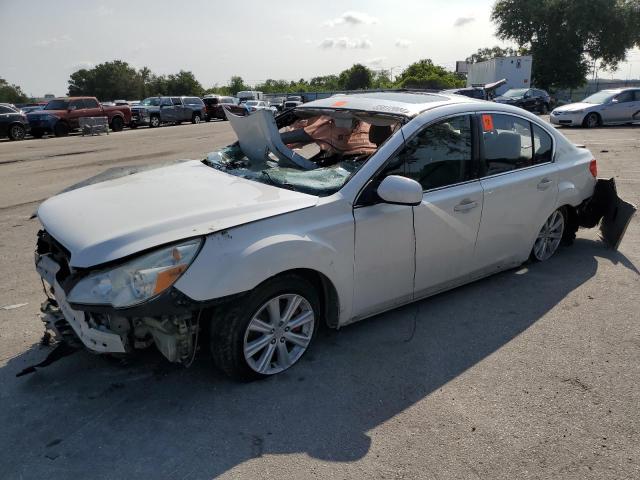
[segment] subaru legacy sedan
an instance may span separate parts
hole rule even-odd
[[[209,155],[202,161],[187,161],[82,186],[50,198],[37,209],[42,228],[37,239],[36,268],[48,287],[43,320],[55,334],[99,353],[123,354],[154,345],[169,361],[190,365],[200,344],[207,345],[218,368],[237,379],[256,379],[280,373],[296,364],[311,345],[321,324],[337,328],[524,263],[550,260],[562,243],[571,243],[596,184],[596,161],[588,150],[574,145],[555,129],[522,109],[453,95],[409,93],[367,93],[322,99],[301,105],[274,118],[266,109],[241,117],[225,111],[239,141]]]

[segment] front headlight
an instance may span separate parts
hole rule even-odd
[[[159,294],[174,284],[195,258],[201,244],[201,238],[163,248],[141,256],[115,268],[92,273],[78,282],[72,289],[68,297],[69,302],[79,304],[102,305],[110,305],[117,308],[128,307],[144,302]]]

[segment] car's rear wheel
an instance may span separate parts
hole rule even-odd
[[[118,116],[117,116],[112,119],[111,126],[112,131],[117,132],[122,131],[124,126],[124,122],[122,118]]]
[[[149,125],[151,128],[155,128],[160,126],[160,118],[156,115],[150,117]]]
[[[540,107],[539,112],[542,114],[547,114],[549,110],[549,107],[547,103],[543,102]]]
[[[319,325],[319,316],[320,308],[318,295],[312,284],[302,277],[293,274],[277,277],[258,286],[248,297],[229,305],[214,315],[210,336],[210,346],[215,365],[232,378],[245,381],[263,378],[282,372],[297,363],[308,349]]]
[[[24,139],[26,134],[26,130],[24,126],[17,124],[16,125],[12,125],[9,129],[8,135],[11,141],[12,140],[22,140]]]
[[[545,222],[539,232],[532,249],[530,256],[531,260],[540,262],[547,260],[553,256],[557,250],[563,238],[566,221],[566,211],[562,208],[554,211]]]
[[[585,118],[583,122],[583,125],[588,128],[594,128],[599,126],[601,122],[598,114],[593,112],[588,114]]]
[[[54,135],[57,137],[63,137],[68,135],[69,133],[69,128],[67,124],[63,122],[57,122],[54,128]]]
[[[199,113],[195,113],[192,118],[192,123],[195,124],[199,124],[201,121],[201,117]]]

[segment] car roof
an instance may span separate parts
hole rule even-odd
[[[413,117],[428,109],[438,106],[456,103],[472,103],[478,101],[472,98],[441,92],[436,93],[424,92],[368,92],[364,93],[340,95],[309,102],[296,108],[302,110],[325,109],[358,110],[363,111],[377,111],[384,113]]]

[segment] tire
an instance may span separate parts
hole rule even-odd
[[[10,140],[18,141],[20,140],[24,140],[26,134],[26,130],[24,126],[19,124],[14,124],[9,127],[8,136]]]
[[[543,103],[540,107],[539,112],[541,114],[547,114],[549,111],[549,106],[547,103]]]
[[[583,126],[587,128],[593,128],[597,127],[601,125],[601,120],[600,116],[596,113],[592,112],[593,113],[589,113],[584,119],[583,122]]]
[[[565,228],[568,218],[566,209],[562,208],[556,210],[550,215],[541,228],[535,241],[530,254],[530,260],[534,262],[539,262],[546,261],[554,255],[565,237]]]
[[[206,115],[208,116],[205,116],[205,120],[206,122],[210,122],[212,120],[210,116]]]
[[[192,118],[191,122],[194,124],[198,124],[201,122],[201,118],[200,113],[194,113],[192,117]]]
[[[227,375],[235,380],[248,381],[265,378],[281,372],[296,364],[308,349],[312,343],[320,323],[320,304],[318,294],[312,284],[302,277],[294,274],[286,274],[267,281],[257,287],[247,296],[230,304],[215,312],[210,331],[210,347],[214,364]],[[287,320],[282,318],[290,305],[296,308]],[[274,309],[269,306],[277,303],[281,315],[273,316]],[[290,321],[301,322],[291,329],[286,323]],[[295,301],[299,301],[296,307]]]
[[[124,121],[121,117],[117,116],[112,119],[111,126],[111,128],[113,132],[119,132],[123,130],[124,125]]]
[[[54,135],[57,137],[61,137],[68,136],[69,132],[69,128],[67,124],[63,122],[58,122],[54,127]]]
[[[156,115],[154,115],[150,117],[149,123],[149,127],[151,128],[155,128],[161,126],[160,117]]]
[[[30,133],[34,138],[41,139],[44,135],[44,130],[38,129],[32,129]]]

